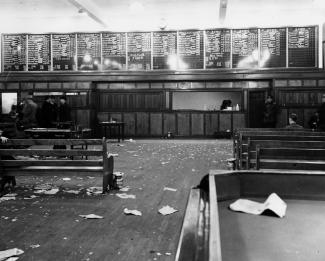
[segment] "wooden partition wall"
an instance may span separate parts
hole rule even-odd
[[[254,96],[263,104],[264,96],[269,93],[273,94],[279,108],[278,121],[278,127],[286,126],[289,112],[297,112],[300,123],[308,128],[308,121],[312,113],[317,110],[321,103],[321,97],[325,90],[325,73],[321,70],[278,70],[274,71],[264,70],[254,71],[250,70],[230,71],[198,71],[150,73],[146,72],[89,73],[0,73],[0,92],[17,92],[19,102],[28,94],[33,94],[37,103],[41,103],[45,95],[55,93],[56,97],[63,94],[68,95],[68,101],[72,108],[73,119],[81,126],[92,128],[95,135],[101,135],[101,130],[98,125],[98,121],[104,121],[112,119],[121,120],[126,123],[126,135],[130,137],[162,137],[168,132],[172,132],[175,136],[186,137],[211,137],[217,132],[232,131],[237,128],[250,127],[253,123],[253,118],[260,110],[252,106],[250,98]],[[173,93],[180,92],[233,92],[240,93],[240,111],[221,111],[209,108],[193,110],[185,109],[173,109],[172,105]]]

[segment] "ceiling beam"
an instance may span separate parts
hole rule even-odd
[[[220,0],[219,15],[219,20],[220,24],[224,24],[223,23],[226,17],[227,10],[228,0]]]
[[[68,0],[71,4],[75,6],[78,10],[79,11],[83,10],[87,15],[101,25],[105,27],[107,27],[107,25],[101,17],[101,15],[98,7],[93,1],[85,0]]]

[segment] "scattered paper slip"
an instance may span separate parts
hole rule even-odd
[[[107,153],[107,156],[108,158],[112,156],[112,157],[116,157],[119,155],[116,153]]]
[[[249,214],[260,215],[264,212],[268,210],[272,211],[275,214],[281,218],[285,217],[287,205],[276,193],[272,193],[266,200],[264,203],[260,203],[253,201],[245,199],[239,199],[233,203],[229,206],[231,210],[236,211],[247,213]]]
[[[34,244],[36,245],[30,245],[30,247],[34,249],[35,248],[39,248],[41,246],[38,244]]]
[[[142,213],[140,211],[136,210],[130,210],[126,208],[125,207],[124,212],[126,215],[131,215],[142,216]]]
[[[128,187],[124,187],[120,189],[119,190],[119,191],[123,192],[127,192],[131,189]]]
[[[87,219],[103,219],[103,217],[95,214],[90,214],[86,215],[79,215],[79,216],[84,218]]]
[[[134,199],[137,197],[135,195],[123,193],[116,193],[115,195],[120,198],[125,199]]]
[[[8,258],[20,255],[24,253],[24,251],[20,249],[16,248],[12,248],[14,249],[3,250],[5,251],[0,251],[0,261],[7,260],[8,260]]]
[[[53,195],[59,192],[59,189],[57,188],[53,188],[49,190],[41,189],[43,190],[37,190],[33,192],[39,194]]]
[[[63,181],[70,181],[72,179],[70,178],[62,178]]]
[[[87,195],[95,195],[102,194],[102,187],[91,187],[87,188]]]
[[[81,192],[78,190],[64,190],[64,192],[74,194],[78,194]]]
[[[165,206],[158,210],[159,213],[163,215],[168,215],[176,212],[179,210],[174,209],[174,208],[167,205],[168,206]]]
[[[168,187],[164,187],[164,189],[162,190],[167,191],[165,190],[170,191],[176,192],[178,190],[173,188]]]

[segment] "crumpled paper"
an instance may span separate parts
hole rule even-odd
[[[14,249],[3,250],[5,251],[0,251],[0,261],[9,260],[17,260],[18,258],[17,259],[13,259],[10,257],[14,257],[22,254],[25,252],[23,250],[16,248],[12,248]]]
[[[132,194],[122,193],[116,193],[115,195],[120,198],[125,199],[135,199],[136,197],[136,196]]]
[[[130,210],[126,208],[125,207],[124,212],[126,215],[131,215],[142,216],[142,213],[140,211],[136,210]]]
[[[174,209],[174,208],[167,205],[168,206],[165,206],[159,209],[158,212],[163,215],[168,215],[176,212],[179,210]]]
[[[103,217],[95,214],[90,214],[86,215],[79,215],[79,216],[84,218],[87,219],[103,219]]]
[[[237,200],[229,206],[231,210],[250,214],[259,215],[268,210],[272,212],[281,218],[285,217],[287,205],[276,193],[271,193],[264,203],[261,203],[245,199],[239,199]]]

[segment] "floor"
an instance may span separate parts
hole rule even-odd
[[[124,172],[123,184],[130,189],[126,192],[114,191],[106,195],[97,194],[87,195],[86,188],[101,186],[101,179],[92,177],[81,178],[75,176],[68,180],[57,177],[17,177],[16,199],[0,202],[0,250],[18,248],[24,251],[19,260],[33,260],[37,261],[58,260],[80,261],[84,260],[119,261],[174,260],[188,195],[190,188],[197,185],[209,169],[227,169],[227,159],[232,157],[232,140],[190,140],[158,139],[156,140],[127,140],[121,143],[113,142],[108,143],[108,149],[111,153],[118,154],[115,158],[115,171]],[[59,192],[53,195],[35,194],[36,186],[45,184],[50,188],[59,187]],[[172,207],[178,211],[169,215],[161,215],[157,210],[167,205]],[[122,212],[125,208],[141,211],[143,216],[127,215]],[[102,219],[84,219],[78,215],[94,214],[102,216]],[[119,198],[116,193],[125,193],[133,198]]]

